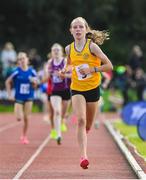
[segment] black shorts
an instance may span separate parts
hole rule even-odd
[[[87,103],[88,102],[95,102],[99,100],[100,96],[100,87],[99,86],[95,88],[87,91],[81,91],[71,90],[71,92],[72,96],[80,94],[81,95],[83,95]]]
[[[70,89],[65,89],[67,90],[59,91],[53,91],[51,95],[51,96],[55,96],[56,95],[61,97],[63,101],[64,100],[70,100],[71,96],[71,94]]]

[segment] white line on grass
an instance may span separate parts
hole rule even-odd
[[[36,151],[31,157],[24,165],[18,172],[13,179],[14,180],[19,179],[22,175],[32,163],[39,154],[47,144],[49,142],[50,138],[50,136],[47,136],[47,137],[43,142],[38,148]]]
[[[105,121],[104,123],[106,127],[114,139],[118,145],[120,149],[128,161],[134,171],[140,179],[146,179],[146,175],[140,166],[135,159],[131,153],[125,145],[121,139],[121,138],[118,134],[114,129],[110,122],[109,121]]]

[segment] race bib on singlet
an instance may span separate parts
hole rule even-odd
[[[20,87],[20,94],[29,94],[30,92],[30,84],[21,84]]]
[[[59,77],[60,76],[55,75],[54,74],[52,79],[53,83],[60,83],[64,81]]]
[[[80,71],[80,70],[85,68],[89,68],[89,65],[87,64],[83,64],[81,65],[75,67],[75,68],[78,78],[78,80],[83,80],[91,77],[92,76],[91,73],[86,75],[81,74]]]

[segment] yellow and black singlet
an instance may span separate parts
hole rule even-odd
[[[73,69],[72,67],[72,79],[71,88],[72,90],[83,91],[87,91],[95,88],[100,85],[101,79],[101,77],[100,72],[92,73],[85,76],[80,73],[79,70],[83,68],[90,67],[100,67],[101,63],[101,60],[97,57],[91,53],[90,48],[90,44],[91,40],[89,39],[87,39],[87,40],[84,47],[82,51],[80,51],[80,52],[76,50],[75,43],[71,43],[70,48],[70,58]]]

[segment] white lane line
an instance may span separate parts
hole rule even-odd
[[[1,128],[0,127],[0,132],[2,132],[6,130],[16,126],[20,124],[17,122],[18,123],[13,123],[6,125]]]
[[[50,136],[47,136],[47,137],[43,142],[38,148],[36,151],[31,157],[24,165],[18,172],[13,179],[14,180],[19,179],[22,175],[32,163],[39,154],[47,144],[49,142],[50,138]]]
[[[121,137],[114,129],[112,125],[109,121],[105,121],[104,123],[106,127],[112,136],[114,140],[115,140],[119,147],[122,152],[128,161],[134,171],[140,180],[141,179],[146,179],[146,175],[140,166],[131,153],[121,139]]]

